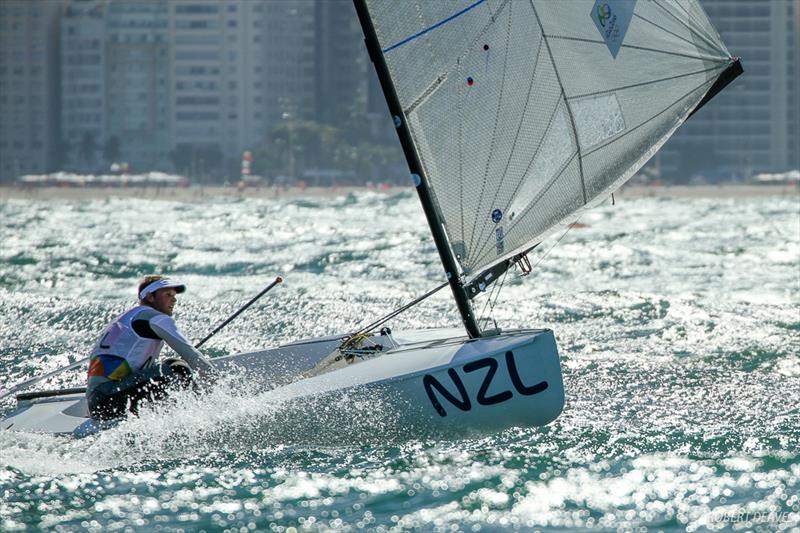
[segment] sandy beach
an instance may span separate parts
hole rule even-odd
[[[345,196],[353,192],[372,190],[391,194],[405,190],[399,187],[379,188],[355,187],[291,187],[287,188],[265,187],[249,187],[240,189],[234,186],[149,187],[34,187],[0,186],[0,200],[11,199],[56,200],[66,199],[73,200],[87,200],[111,198],[138,198],[151,200],[184,201],[188,202],[206,200],[210,198],[312,198]]]
[[[241,189],[231,186],[153,187],[36,187],[0,186],[0,200],[15,199],[42,200],[87,200],[111,198],[136,198],[173,201],[197,201],[213,198],[311,198],[344,196],[353,192],[373,191],[388,194],[395,194],[405,191],[411,191],[412,187],[385,186],[377,187],[350,186],[336,187],[291,187],[287,188],[265,187],[250,187]],[[675,198],[730,198],[788,196],[800,197],[800,187],[796,184],[764,185],[737,184],[678,186],[657,186],[633,184],[624,186],[614,193],[616,198],[641,198],[652,197]]]

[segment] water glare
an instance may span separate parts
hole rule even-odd
[[[434,441],[405,434],[382,408],[381,398],[358,396],[293,401],[266,390],[245,374],[230,374],[203,397],[188,392],[100,434],[82,440],[0,431],[0,530],[46,529],[103,531],[115,529],[309,531],[508,531],[521,530],[800,531],[800,207],[796,197],[722,200],[646,198],[598,208],[581,221],[589,227],[572,229],[526,280],[510,273],[493,314],[501,327],[552,327],[561,353],[568,402],[560,419],[545,428],[512,430],[482,438]],[[203,350],[211,356],[255,350],[306,337],[335,334],[357,327],[434,287],[443,276],[418,200],[409,193],[391,196],[363,193],[311,200],[213,199],[185,203],[127,199],[80,201],[5,201],[0,211],[0,391],[86,356],[95,336],[111,318],[133,304],[136,279],[146,273],[166,273],[188,284],[175,317],[189,339],[199,339],[281,273],[287,281],[212,339]],[[390,324],[396,330],[458,325],[448,291],[443,291]],[[72,371],[50,379],[41,388],[81,385],[84,371]],[[7,415],[15,403],[11,398],[0,401],[0,412]],[[542,245],[540,254],[551,247],[558,235]]]

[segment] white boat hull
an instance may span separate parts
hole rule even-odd
[[[341,403],[361,399],[375,403],[374,413],[384,430],[411,436],[450,436],[493,433],[511,427],[541,426],[553,421],[560,413],[564,404],[564,387],[555,339],[551,330],[532,330],[509,332],[492,337],[469,340],[458,330],[425,330],[372,338],[376,342],[390,341],[394,347],[376,356],[354,362],[321,374],[294,381],[301,373],[308,372],[341,344],[340,336],[298,342],[270,350],[228,356],[214,361],[222,369],[240,368],[275,387],[266,394],[265,401],[281,401],[285,416],[291,418],[294,433],[336,435],[336,426],[345,434],[354,432],[352,425],[333,422],[349,411]],[[84,436],[104,429],[114,423],[99,423],[89,418],[83,394],[20,401],[16,409],[0,423],[0,429],[5,430]],[[317,412],[329,408],[335,416],[308,416],[309,403],[313,403]],[[364,430],[368,431],[378,420],[366,418]]]

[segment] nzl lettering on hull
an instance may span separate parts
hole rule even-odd
[[[547,381],[540,381],[531,385],[526,385],[522,380],[519,374],[514,354],[510,350],[505,353],[506,370],[510,379],[513,391],[509,388],[487,395],[499,368],[497,359],[490,357],[470,362],[462,367],[462,372],[468,374],[486,368],[486,372],[476,394],[473,393],[478,404],[486,406],[493,405],[505,402],[513,398],[515,393],[524,396],[531,396],[545,391],[549,386]],[[459,394],[455,395],[436,378],[429,374],[423,375],[423,384],[427,395],[436,412],[442,417],[446,417],[447,413],[436,393],[452,405],[462,411],[469,411],[473,408],[470,395],[457,371],[451,367],[447,372],[452,384]]]

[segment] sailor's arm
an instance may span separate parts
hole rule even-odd
[[[193,370],[198,372],[202,376],[215,373],[214,367],[178,330],[173,319],[166,315],[158,315],[150,319],[150,324],[153,331],[161,337]]]

